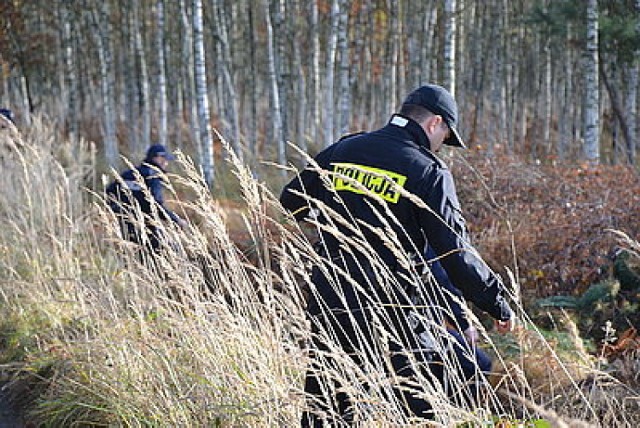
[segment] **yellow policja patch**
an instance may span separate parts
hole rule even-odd
[[[363,194],[370,192],[391,203],[397,203],[401,194],[397,191],[397,186],[404,187],[407,177],[391,171],[360,165],[348,163],[333,163],[333,184],[336,191],[349,191],[354,193]]]

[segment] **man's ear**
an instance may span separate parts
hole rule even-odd
[[[442,122],[443,124],[443,120],[442,116],[438,115],[434,115],[436,116],[433,116],[435,126],[434,128],[436,129],[441,126]]]
[[[433,134],[440,125],[442,122],[442,117],[438,115],[433,115],[425,119],[425,129],[427,129],[429,133],[429,135]]]

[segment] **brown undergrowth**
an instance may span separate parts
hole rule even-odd
[[[608,276],[612,263],[611,256],[618,243],[606,229],[619,229],[631,236],[640,236],[640,175],[635,168],[625,165],[589,167],[582,165],[536,165],[506,155],[489,158],[483,152],[471,152],[464,157],[456,157],[450,161],[456,179],[460,198],[474,241],[490,264],[500,271],[505,265],[517,270],[519,281],[525,291],[530,290],[538,297],[558,294],[569,295],[583,292],[591,285]]]

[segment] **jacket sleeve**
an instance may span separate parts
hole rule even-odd
[[[429,244],[441,258],[440,261],[452,283],[459,288],[466,299],[470,300],[480,308],[496,319],[505,321],[513,317],[513,313],[504,297],[504,286],[500,278],[489,268],[469,242],[465,222],[460,209],[452,176],[449,170],[445,168],[435,168],[425,182],[425,189],[424,199],[430,210],[420,209],[420,218],[421,226],[425,232]]]
[[[163,195],[163,180],[159,177],[152,177],[147,180],[147,185],[151,194],[155,201],[158,208],[158,213],[160,217],[164,220],[171,220],[175,222],[179,222],[180,217],[172,211],[166,207]]]
[[[284,208],[292,214],[297,221],[301,221],[308,217],[312,208],[312,202],[295,192],[303,193],[312,198],[319,198],[321,194],[324,185],[318,171],[317,167],[324,169],[329,168],[329,160],[333,145],[316,156],[315,161],[318,167],[309,165],[287,184],[283,189],[279,199]]]
[[[449,310],[446,313],[447,317],[463,331],[467,329],[470,325],[465,312],[462,301],[463,297],[459,289],[455,287],[449,278],[446,272],[438,260],[429,263],[430,270],[438,285],[444,289],[445,292],[437,293],[443,297],[441,305]],[[427,261],[432,260],[438,256],[431,247],[428,247],[425,256]]]

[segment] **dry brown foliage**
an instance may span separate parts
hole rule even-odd
[[[583,165],[561,166],[529,164],[510,156],[489,157],[478,151],[453,159],[451,165],[458,187],[459,194],[474,242],[489,264],[500,271],[503,266],[515,267],[521,284],[525,290],[540,296],[579,293],[607,275],[607,270],[611,264],[610,256],[617,243],[607,229],[621,230],[631,236],[640,236],[640,175],[632,166],[608,166],[588,167]]]

